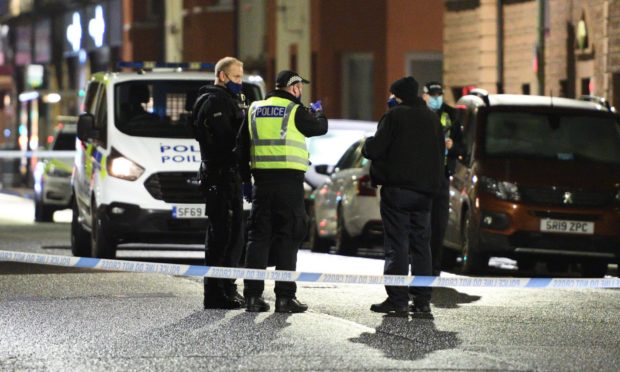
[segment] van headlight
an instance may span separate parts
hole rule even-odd
[[[498,181],[492,178],[486,177],[480,177],[480,186],[482,190],[493,195],[502,200],[517,201],[521,199],[519,191],[517,185],[513,183],[504,181]]]
[[[113,148],[111,153],[107,161],[107,171],[110,176],[130,181],[133,181],[139,178],[144,172],[144,168],[139,165],[131,160],[127,158]]]
[[[620,190],[618,191],[617,192],[615,196],[615,200],[616,204],[620,204]]]

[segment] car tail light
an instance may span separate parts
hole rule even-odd
[[[357,195],[362,196],[376,196],[376,188],[372,186],[370,176],[368,175],[364,175],[357,180]]]

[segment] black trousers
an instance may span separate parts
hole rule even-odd
[[[442,177],[439,192],[433,197],[431,213],[431,246],[433,269],[433,275],[438,276],[440,275],[442,267],[442,259],[443,241],[445,236],[449,215],[449,179],[446,177]]]
[[[432,201],[432,197],[426,194],[396,187],[384,186],[381,190],[381,199],[380,208],[384,229],[384,240],[385,256],[384,275],[408,275],[411,263],[411,273],[415,275],[430,276],[432,272],[432,261],[430,247],[430,213]],[[412,287],[386,286],[386,291],[391,302],[397,306],[404,306],[408,304],[410,291],[417,299],[430,300],[431,294],[431,287]]]
[[[205,242],[205,262],[206,266],[239,267],[244,241],[243,203],[240,180],[237,172],[228,172],[212,177],[207,177],[205,181],[206,205],[206,211],[209,221]],[[205,296],[217,291],[215,295],[228,294],[237,290],[233,279],[205,278]]]
[[[307,231],[307,217],[304,204],[303,173],[284,177],[272,178],[255,176],[252,208],[248,223],[248,240],[246,252],[246,267],[254,269],[266,269],[271,252],[277,270],[296,271],[297,253]],[[277,297],[288,298],[295,298],[296,288],[295,282],[275,282],[275,293]],[[244,280],[244,296],[261,296],[264,290],[264,280]]]

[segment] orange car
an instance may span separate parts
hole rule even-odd
[[[447,264],[462,256],[462,271],[466,273],[482,272],[487,268],[489,257],[495,256],[516,258],[520,269],[530,270],[539,261],[544,261],[551,271],[568,268],[570,264],[578,263],[583,276],[599,277],[606,275],[608,264],[620,262],[620,116],[611,108],[595,102],[551,97],[512,95],[477,94],[462,97],[458,102],[464,131],[465,154],[459,162],[451,182],[450,206],[451,210],[445,241],[444,257]]]

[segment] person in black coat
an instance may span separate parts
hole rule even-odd
[[[236,145],[236,137],[244,119],[245,115],[242,93],[243,63],[234,57],[224,57],[215,66],[215,83],[201,88],[193,112],[194,135],[199,143],[202,161],[201,166],[201,184],[206,197],[206,211],[209,221],[205,242],[205,262],[206,266],[239,267],[244,241],[243,204],[238,159],[233,152]],[[231,309],[240,308],[245,305],[244,299],[237,291],[234,279],[204,278],[204,300],[203,305],[205,309]]]
[[[449,215],[449,194],[450,176],[454,174],[457,158],[463,154],[462,135],[461,127],[457,120],[457,116],[456,109],[450,106],[443,101],[443,87],[440,82],[430,81],[425,84],[423,90],[424,94],[423,97],[430,109],[435,112],[440,120],[445,139],[446,152],[445,155],[445,171],[440,183],[440,191],[434,196],[431,214],[431,248],[433,264],[433,276],[440,276],[442,265],[443,241],[445,236]]]
[[[432,272],[432,263],[430,247],[430,213],[433,195],[437,192],[444,169],[444,138],[438,118],[418,95],[418,82],[412,77],[405,77],[394,82],[389,89],[392,94],[387,104],[391,107],[380,120],[376,134],[366,140],[363,151],[364,156],[372,161],[371,168],[371,179],[375,185],[381,185],[381,202],[380,206],[384,232],[385,263],[384,275],[408,275],[410,262],[412,275],[430,276]],[[394,313],[407,316],[409,309],[409,292],[407,287],[393,286],[386,286],[388,297],[384,302],[371,305],[371,311],[383,313]],[[412,287],[414,296],[413,310],[417,312],[430,313],[431,287]]]

